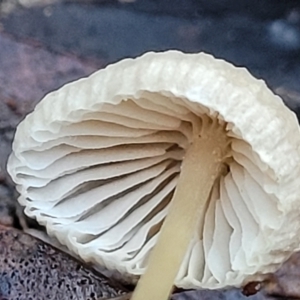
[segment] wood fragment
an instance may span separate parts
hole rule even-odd
[[[15,229],[0,225],[0,300],[26,300],[30,299],[34,300],[51,299],[80,299],[85,300],[108,299],[113,298],[125,300],[127,298],[122,298],[128,291],[118,283],[110,280],[103,275],[94,271],[69,255],[33,237]]]

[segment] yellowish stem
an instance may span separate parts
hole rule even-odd
[[[196,137],[193,143],[188,150],[182,164],[182,168],[178,184],[173,197],[171,207],[162,227],[158,241],[150,257],[146,271],[139,281],[131,300],[167,300],[172,291],[173,285],[184,257],[187,251],[190,242],[193,237],[195,230],[202,232],[202,228],[195,228],[199,223],[199,219],[203,217],[212,187],[218,175],[224,150],[228,145],[225,132],[219,128],[214,134],[203,137]]]

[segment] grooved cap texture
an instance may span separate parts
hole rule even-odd
[[[299,249],[300,145],[299,127],[295,115],[267,87],[263,81],[253,78],[246,69],[240,68],[206,54],[184,54],[177,51],[169,51],[162,53],[148,53],[136,59],[126,59],[97,72],[89,77],[66,85],[59,90],[47,95],[18,127],[8,165],[8,170],[20,193],[19,202],[24,205],[26,214],[46,226],[49,234],[54,236],[85,260],[104,265],[132,275],[138,275],[144,272],[151,249],[155,246],[161,225],[168,211],[172,196],[180,175],[180,167],[186,150],[193,141],[193,132],[204,126],[204,119],[208,117],[226,125],[227,134],[232,138],[229,172],[218,180],[214,185],[204,219],[203,233],[196,231],[175,282],[177,286],[187,288],[218,288],[230,285],[239,286],[250,275],[274,271],[294,251]]]

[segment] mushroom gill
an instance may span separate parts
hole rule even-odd
[[[253,78],[248,72],[205,54],[183,54],[176,51],[157,54],[149,53],[135,60],[125,60],[98,72],[87,78],[68,85],[46,96],[31,115],[18,127],[8,168],[20,194],[19,200],[28,215],[47,227],[48,232],[86,260],[135,275],[144,274],[132,299],[166,299],[173,285],[185,288],[217,288],[231,285],[238,286],[250,275],[273,271],[299,246],[299,213],[295,209],[299,203],[300,153],[300,137],[296,117],[285,107],[280,98],[274,96],[264,83]]]

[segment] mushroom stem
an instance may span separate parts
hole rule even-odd
[[[225,127],[219,125],[216,119],[209,127],[202,131],[201,135],[194,138],[193,143],[189,148],[182,163],[182,169],[176,190],[171,203],[170,210],[164,222],[156,245],[149,259],[148,266],[145,273],[140,279],[131,299],[132,300],[167,300],[172,291],[173,285],[181,265],[190,243],[196,230],[202,238],[203,222],[208,200],[215,181],[219,176],[223,166],[224,158],[228,151],[229,141],[225,131]]]

